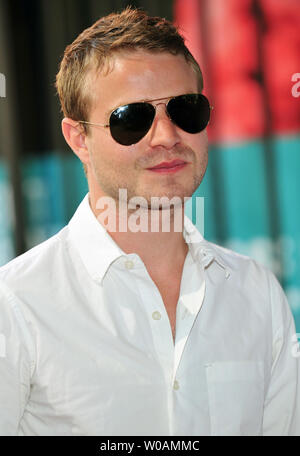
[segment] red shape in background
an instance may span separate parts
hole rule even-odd
[[[264,67],[265,71],[266,85],[271,109],[273,130],[282,133],[287,133],[299,132],[300,126],[300,98],[296,98],[292,96],[292,86],[296,83],[291,81],[292,75],[296,73],[300,73],[300,4],[299,0],[286,0],[282,1],[274,0],[261,0],[261,5],[266,19],[267,31],[263,44],[265,63]]]
[[[258,45],[259,29],[252,10],[252,0],[198,0],[177,0],[175,4],[175,15],[176,23],[186,40],[187,45],[203,70],[205,90],[215,108],[209,131],[210,139],[217,142],[236,141],[260,137],[266,132],[267,125],[272,127],[272,131],[277,133],[296,132],[300,130],[300,99],[293,98],[291,92],[292,85],[291,78],[293,73],[300,72],[299,52],[300,8],[300,0],[262,0],[259,5],[264,13],[267,29],[261,42],[263,57],[263,72],[266,83],[265,92],[257,77],[259,73],[259,60]],[[265,100],[268,100],[270,117],[266,123]]]

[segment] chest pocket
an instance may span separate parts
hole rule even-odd
[[[242,361],[238,362],[216,362],[206,365],[206,374],[211,425],[211,435],[240,435],[244,436],[249,435],[260,435],[262,427],[264,396],[264,365],[262,361]]]

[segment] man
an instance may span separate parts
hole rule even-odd
[[[55,236],[4,266],[0,272],[1,332],[5,343],[0,364],[0,432],[5,435],[250,435],[299,435],[299,364],[292,352],[292,338],[295,334],[294,322],[284,294],[273,274],[250,259],[205,241],[184,215],[184,199],[190,197],[202,181],[207,165],[207,126],[210,114],[209,102],[201,93],[203,85],[201,71],[174,27],[163,19],[149,17],[141,11],[130,8],[101,19],[83,33],[66,49],[57,78],[57,87],[65,117],[62,122],[63,136],[86,169],[89,191],[68,225]],[[162,229],[167,214],[170,218],[169,231]]]

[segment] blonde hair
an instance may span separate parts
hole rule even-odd
[[[59,71],[56,77],[56,87],[64,116],[76,120],[89,120],[89,113],[93,104],[93,92],[90,88],[90,77],[93,71],[103,71],[112,56],[121,51],[145,50],[151,52],[168,52],[174,55],[183,55],[197,74],[200,92],[203,88],[203,80],[200,67],[185,45],[183,37],[179,33],[177,29],[171,22],[159,17],[150,17],[143,10],[128,7],[119,13],[113,13],[98,20],[93,25],[82,32],[71,44],[66,47]],[[84,132],[88,134],[88,126],[84,125]]]

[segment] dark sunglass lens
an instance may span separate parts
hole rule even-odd
[[[208,124],[210,117],[210,107],[208,99],[203,94],[191,94],[175,97],[169,101],[167,109],[171,120],[179,127],[183,130],[189,133],[198,133],[205,129]]]
[[[132,103],[118,108],[110,115],[110,129],[112,137],[120,144],[128,146],[139,142],[148,132],[152,124],[155,114],[155,109],[151,104],[145,103]]]

